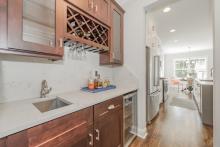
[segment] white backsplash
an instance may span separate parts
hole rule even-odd
[[[48,81],[48,85],[53,88],[51,94],[56,94],[80,89],[81,86],[86,86],[90,71],[97,69],[101,74],[105,78],[107,78],[112,81],[112,68],[99,66],[99,54],[87,53],[86,59],[82,60],[73,60],[68,57],[68,50],[69,49],[65,48],[65,56],[63,60],[54,62],[44,59],[26,57],[18,56],[14,56],[0,55],[0,103],[5,102],[39,97],[40,94],[41,82],[44,79]]]

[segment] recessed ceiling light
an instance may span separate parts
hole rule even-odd
[[[171,29],[169,32],[172,33],[177,31],[175,29]]]
[[[163,13],[167,13],[172,10],[171,9],[170,7],[166,7],[163,9]]]

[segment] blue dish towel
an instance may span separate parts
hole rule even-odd
[[[116,89],[116,86],[115,85],[111,85],[105,88],[100,88],[92,90],[88,89],[88,87],[84,87],[80,89],[85,92],[95,93],[102,92],[107,90]]]

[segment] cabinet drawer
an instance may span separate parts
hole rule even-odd
[[[80,147],[88,147],[89,145],[90,139],[89,134],[92,134],[92,125],[88,126],[87,125],[86,123],[81,123],[76,126],[72,126],[70,129],[63,132],[56,136],[52,136],[54,137],[47,140],[34,144],[29,144],[29,147],[34,147],[38,146],[43,147]]]
[[[101,103],[94,106],[94,119],[104,116],[107,114],[112,113],[110,112],[115,111],[123,108],[123,97],[121,96],[114,98]]]
[[[7,137],[7,147],[14,147],[16,144],[16,147],[37,147],[35,146],[48,147],[52,146],[55,147],[75,147],[75,145],[85,143],[83,144],[87,144],[82,147],[89,145],[88,140],[92,137],[89,137],[88,133],[92,134],[93,116],[93,107],[90,107],[64,116],[45,123],[34,127],[15,134]]]
[[[93,114],[92,107],[90,107],[68,115],[62,117],[51,121],[41,125],[28,129],[28,133],[29,143],[30,146],[36,146],[49,140],[54,139],[55,141],[56,137],[54,136],[60,136],[67,134],[71,134],[68,132],[73,132],[75,128],[76,128],[92,124],[93,118]]]

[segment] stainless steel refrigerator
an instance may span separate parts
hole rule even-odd
[[[146,101],[147,105],[146,109],[147,113],[147,123],[151,123],[152,119],[157,115],[159,111],[160,99],[160,91],[159,87],[160,83],[160,56],[156,53],[155,49],[152,49],[148,47],[146,47],[146,85],[146,96],[147,94]]]

